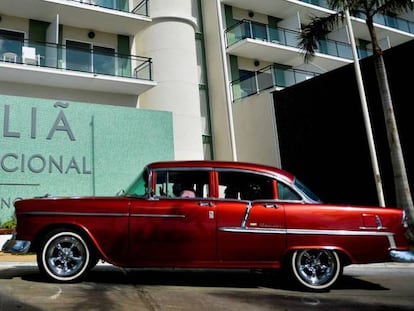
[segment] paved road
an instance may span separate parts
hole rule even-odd
[[[325,310],[329,311],[356,310],[371,311],[375,310],[410,311],[414,310],[414,264],[384,264],[353,266],[345,268],[343,280],[331,292],[323,293],[301,292],[285,286],[283,280],[279,278],[277,273],[272,275],[249,271],[185,270],[121,269],[105,264],[99,264],[88,276],[84,282],[73,284],[56,284],[47,282],[40,275],[33,258],[27,257],[14,261],[3,260],[0,255],[0,311],[21,310],[121,310],[182,311],[238,310],[254,311],[273,310]]]

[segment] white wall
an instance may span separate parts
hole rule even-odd
[[[158,0],[151,0],[151,17],[153,21],[148,27],[137,35],[135,44],[136,54],[151,57],[154,64],[153,79],[157,82],[157,86],[141,95],[139,99],[139,107],[143,108],[169,111],[173,113],[175,159],[203,159],[202,130],[202,122],[200,112],[200,103],[198,85],[198,77],[195,36],[196,22],[192,0],[172,0],[168,1]]]
[[[273,166],[280,167],[279,151],[277,144],[277,139],[275,121],[275,115],[273,105],[273,97],[270,91],[265,92],[245,98],[233,104],[235,130],[236,134],[236,142],[239,161],[259,163]]]

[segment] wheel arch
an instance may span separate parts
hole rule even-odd
[[[296,250],[311,249],[324,249],[329,250],[336,251],[343,266],[347,266],[351,264],[352,264],[352,258],[350,255],[344,248],[336,246],[326,246],[316,245],[312,246],[306,245],[302,245],[304,246],[298,246],[290,247],[285,253],[283,257],[282,266],[282,268],[288,267],[289,265],[290,260],[293,254]]]
[[[82,236],[91,248],[92,255],[96,257],[102,257],[102,253],[101,250],[97,244],[96,241],[91,234],[87,229],[77,224],[65,223],[55,223],[46,226],[39,231],[36,236],[32,243],[31,247],[31,251],[37,252],[41,246],[44,239],[50,232],[60,229],[63,231],[72,231]]]

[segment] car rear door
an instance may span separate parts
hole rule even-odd
[[[218,193],[219,198],[216,203],[218,239],[218,260],[233,262],[241,266],[252,264],[268,265],[274,267],[278,266],[280,258],[286,247],[286,235],[284,210],[282,206],[277,205],[274,199],[275,191],[275,182],[272,177],[267,176],[252,172],[240,171],[222,171],[218,170],[217,177],[219,186]]]

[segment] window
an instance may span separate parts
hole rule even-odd
[[[299,201],[303,199],[292,189],[288,186],[282,183],[283,182],[278,182],[278,198],[279,200],[294,201]]]
[[[94,72],[98,73],[103,74],[115,75],[115,50],[112,48],[102,47],[98,46],[94,46],[93,51],[93,60]]]
[[[66,43],[66,69],[81,71],[86,72],[93,72],[103,74],[115,75],[115,49],[111,48],[97,46],[93,46],[88,43],[79,42],[75,41],[67,40]]]
[[[91,70],[92,59],[91,58],[91,44],[67,40],[66,43],[66,69],[90,72]]]
[[[253,21],[252,25],[253,37],[255,39],[266,41],[268,41],[267,30],[267,26],[263,24],[255,23]]]
[[[3,60],[5,56],[14,54],[15,58],[14,61],[17,61],[17,57],[20,57],[22,53],[22,48],[24,41],[24,33],[0,29],[0,56],[1,56]]]
[[[180,170],[158,170],[155,172],[156,176],[156,184],[155,195],[161,197],[168,197],[173,198],[180,197],[189,198],[193,197],[202,198],[207,198],[210,196],[209,191],[209,171]]]
[[[146,168],[139,174],[139,175],[133,183],[129,186],[125,192],[125,195],[130,196],[143,196],[147,194],[148,190],[148,172]]]
[[[219,197],[227,199],[255,200],[266,199],[274,199],[273,184],[273,179],[267,176],[246,172],[223,171],[218,173],[219,179]]]

